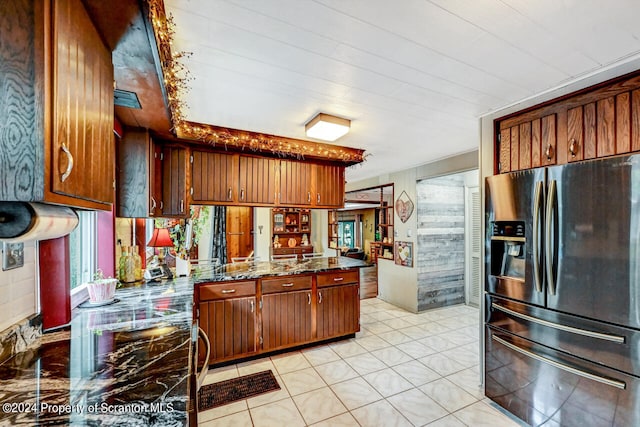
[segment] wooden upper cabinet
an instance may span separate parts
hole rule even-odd
[[[161,174],[162,170],[161,163],[162,155],[161,148],[153,142],[147,129],[132,129],[126,128],[122,141],[118,145],[117,156],[118,160],[117,189],[117,217],[148,217],[160,216],[162,212],[162,179]]]
[[[640,152],[640,70],[630,75],[617,78],[593,88],[580,91],[556,101],[544,104],[536,108],[501,119],[496,122],[497,142],[495,154],[499,173],[503,173],[523,169],[588,160],[623,154]]]
[[[312,182],[314,171],[313,164],[304,162],[285,160],[280,160],[279,175],[279,185],[278,198],[276,201],[277,205],[288,206],[303,205],[308,206],[312,205],[314,198],[312,186]]]
[[[171,217],[181,217],[186,216],[190,213],[187,195],[187,184],[186,180],[188,167],[187,154],[187,149],[182,147],[170,146],[162,146],[162,153],[161,161],[162,169],[162,216]]]
[[[192,156],[192,182],[193,190],[192,199],[193,203],[211,204],[264,205],[274,205],[276,196],[276,172],[278,163],[277,159],[214,152],[200,151],[194,150]]]
[[[567,113],[567,158],[569,162],[591,159],[626,153],[640,149],[640,145],[634,149],[633,139],[638,137],[632,126],[635,114],[637,119],[640,104],[636,93],[634,102],[634,92],[624,92],[585,103],[569,109]]]
[[[53,192],[83,199],[99,202],[112,203],[114,192],[113,79],[113,67],[111,61],[111,53],[105,46],[80,0],[53,1],[53,105],[53,124],[51,178]]]
[[[0,121],[7,131],[0,141],[0,201],[42,201],[84,208],[110,210],[114,197],[115,170],[114,166],[115,148],[113,129],[113,70],[110,51],[106,48],[80,0],[39,1],[15,0],[3,8],[0,26],[0,56],[4,58],[0,80]]]
[[[511,172],[511,137],[510,128],[506,128],[501,130],[499,136],[499,146],[497,151],[499,153],[498,170],[500,173]]]
[[[240,156],[239,163],[239,187],[238,202],[252,204],[260,205],[264,204],[271,205],[275,204],[276,190],[276,175],[277,159],[244,156]]]
[[[556,146],[557,134],[555,113],[543,117],[518,123],[500,130],[499,147],[498,145],[499,172],[502,173],[555,164],[556,160]]]
[[[228,204],[238,201],[238,182],[239,156],[230,154],[214,152],[200,151],[193,150],[192,155],[193,159],[192,164],[192,184],[193,188],[192,201],[198,203],[216,202]]]
[[[315,164],[314,185],[315,192],[313,203],[315,207],[335,208],[344,206],[344,167],[335,165],[323,165]]]

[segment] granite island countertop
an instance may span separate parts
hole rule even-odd
[[[360,260],[347,257],[323,257],[321,258],[312,258],[301,260],[291,260],[267,262],[248,263],[226,264],[219,266],[210,266],[196,267],[194,270],[193,279],[196,284],[204,282],[217,282],[239,280],[254,279],[271,276],[281,276],[321,272],[335,270],[344,270],[354,268],[369,267],[370,263]]]
[[[180,426],[187,425],[188,386],[192,346],[193,312],[193,281],[185,278],[172,281],[116,290],[116,303],[100,307],[78,308],[74,310],[70,330],[43,335],[38,346],[20,353],[0,366],[0,425],[106,425],[129,426]]]

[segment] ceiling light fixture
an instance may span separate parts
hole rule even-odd
[[[323,113],[319,113],[305,125],[305,131],[307,137],[329,141],[334,141],[348,133],[350,128],[350,120],[333,116]]]

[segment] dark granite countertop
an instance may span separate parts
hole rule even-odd
[[[115,294],[116,302],[110,305],[74,309],[70,330],[44,334],[37,346],[20,353],[0,366],[0,425],[182,426],[187,424],[188,387],[194,332],[193,319],[193,302],[194,284],[200,283],[319,272],[370,266],[365,262],[351,258],[339,257],[286,262],[262,262],[254,264],[229,264],[215,268],[202,267],[195,270],[192,277],[119,289]]]
[[[354,268],[366,267],[371,265],[370,263],[360,260],[347,257],[324,257],[322,258],[312,258],[304,260],[293,260],[270,262],[227,264],[216,267],[205,266],[194,269],[193,279],[195,283],[210,282],[217,282],[247,279],[255,279],[270,276],[279,276],[309,273],[315,273],[333,270],[342,270]]]
[[[93,425],[126,426],[184,426],[187,422],[188,383],[192,346],[193,280],[181,278],[174,281],[117,290],[116,295],[117,302],[106,306],[74,309],[70,330],[43,335],[38,347],[24,351],[0,366],[0,425]]]

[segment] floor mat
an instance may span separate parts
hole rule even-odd
[[[249,398],[271,391],[279,390],[280,387],[271,370],[269,370],[211,384],[202,386],[199,391],[198,395],[199,411],[203,411],[209,409],[227,404],[232,402]]]

